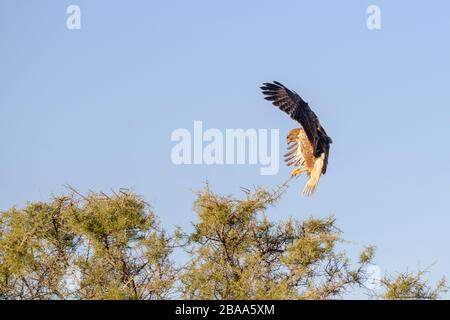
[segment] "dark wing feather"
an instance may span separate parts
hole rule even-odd
[[[270,101],[281,110],[285,112],[293,119],[299,122],[304,129],[309,141],[313,146],[315,151],[317,146],[318,136],[317,128],[319,127],[319,121],[315,113],[310,108],[308,104],[296,93],[290,90],[280,83],[275,81],[272,83],[264,83],[261,88],[266,100]]]
[[[328,161],[330,145],[332,143],[332,139],[328,136],[322,126],[319,126],[318,131],[318,133],[319,137],[316,151],[319,155],[323,153],[325,153],[325,157],[323,166],[322,171],[323,174],[325,174],[327,170]]]
[[[261,88],[266,100],[270,101],[281,110],[288,114],[293,119],[299,122],[303,128],[313,148],[315,157],[319,157],[323,153],[325,153],[325,157],[324,166],[322,172],[325,174],[328,160],[329,146],[332,142],[332,141],[320,124],[318,118],[305,101],[295,92],[290,90],[280,83],[275,81],[272,83],[264,83]]]

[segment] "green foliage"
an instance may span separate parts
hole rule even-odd
[[[22,210],[12,209],[1,214],[0,221],[0,297],[8,299],[10,298],[31,299],[64,298],[67,293],[67,289],[61,286],[70,257],[75,252],[75,236],[67,226],[67,220],[63,213],[67,205],[66,198],[56,198],[50,203],[32,203]]]
[[[54,197],[50,202],[29,203],[24,209],[13,208],[0,214],[0,299],[163,299],[173,297],[192,299],[328,299],[344,297],[350,289],[363,288],[368,276],[366,269],[374,260],[374,247],[364,248],[354,264],[341,249],[345,242],[333,216],[323,219],[309,218],[304,220],[270,221],[265,214],[268,208],[275,206],[285,191],[286,185],[272,192],[259,188],[252,192],[246,191],[243,199],[215,194],[207,187],[198,193],[193,208],[198,217],[192,232],[187,233],[179,228],[169,235],[160,226],[151,208],[138,195],[125,190],[109,195],[102,193],[89,193],[83,196],[73,189],[67,196]],[[438,299],[447,289],[444,278],[433,288],[423,277],[423,271],[382,278],[380,285],[383,291],[372,296],[379,299]],[[177,247],[188,254],[189,259],[183,267],[176,267],[170,257]]]
[[[6,299],[147,299],[164,298],[169,294],[174,282],[175,271],[169,257],[172,250],[172,242],[159,227],[151,210],[140,197],[125,191],[110,196],[94,193],[83,196],[73,191],[70,196],[54,198],[50,203],[32,203],[22,210],[12,209],[1,214],[0,251],[0,297]]]
[[[343,240],[333,217],[325,219],[310,219],[300,222],[292,220],[278,223],[270,222],[264,214],[265,210],[279,200],[283,190],[277,190],[272,194],[262,189],[256,189],[254,193],[247,192],[245,199],[239,200],[214,194],[208,187],[199,193],[193,208],[201,220],[194,225],[195,231],[190,236],[190,250],[192,259],[181,276],[183,297],[189,299],[327,299],[341,296],[349,287],[362,285],[366,278],[364,268],[372,261],[373,249],[365,250],[358,266],[352,268],[345,254],[336,250],[336,245]]]
[[[445,278],[441,278],[434,288],[424,279],[425,271],[419,271],[415,273],[407,272],[400,274],[396,277],[391,277],[387,276],[381,280],[381,285],[384,289],[384,293],[377,297],[381,299],[396,300],[432,300],[439,299],[442,294],[448,291],[448,289]]]

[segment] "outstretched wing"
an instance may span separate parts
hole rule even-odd
[[[329,150],[332,140],[326,133],[324,129],[320,124],[318,118],[305,101],[295,92],[290,90],[280,83],[275,81],[272,83],[264,83],[261,88],[266,100],[270,101],[281,110],[285,112],[293,119],[299,122],[302,126],[311,145],[314,152],[314,156],[317,158],[324,154],[322,173],[325,174],[327,169]]]
[[[317,149],[318,139],[319,141],[318,129],[320,125],[317,116],[310,108],[307,102],[306,102],[296,93],[290,90],[280,83],[275,81],[272,83],[264,83],[261,88],[266,100],[270,101],[281,110],[285,112],[293,119],[299,122],[304,129],[309,141],[313,147],[315,156],[319,156],[320,154]]]

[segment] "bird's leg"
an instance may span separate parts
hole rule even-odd
[[[297,177],[301,175],[302,173],[306,171],[305,169],[301,168],[297,168],[293,170],[291,174],[293,175],[291,176]]]

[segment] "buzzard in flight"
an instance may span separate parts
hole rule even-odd
[[[298,177],[304,172],[308,173],[309,179],[304,188],[303,194],[309,196],[313,194],[319,181],[321,174],[325,174],[327,169],[329,151],[332,140],[326,133],[320,124],[317,116],[310,108],[308,104],[296,93],[290,90],[280,83],[275,81],[272,83],[264,83],[261,88],[266,100],[270,101],[281,110],[288,114],[291,118],[297,121],[301,124],[302,128],[296,128],[290,131],[287,136],[288,148],[288,152],[285,156],[285,161],[288,166],[293,166],[296,168],[292,171],[292,175]]]

